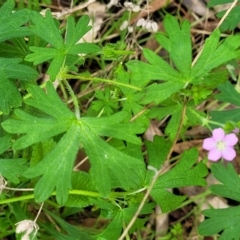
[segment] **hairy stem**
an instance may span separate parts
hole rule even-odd
[[[78,100],[73,91],[71,87],[67,81],[67,80],[64,79],[62,80],[68,91],[73,101],[75,112],[75,114],[78,120],[80,119],[80,112],[79,107]]]

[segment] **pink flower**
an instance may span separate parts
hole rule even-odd
[[[208,159],[212,161],[216,161],[222,158],[228,161],[232,161],[236,156],[236,152],[233,147],[238,141],[238,139],[234,133],[229,134],[225,134],[224,130],[221,128],[217,128],[212,131],[212,137],[208,138],[203,141],[203,149],[207,150],[209,151],[208,155]]]

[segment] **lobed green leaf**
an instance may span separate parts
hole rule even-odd
[[[13,12],[14,7],[15,3],[13,0],[8,0],[0,9],[0,22],[5,24],[0,24],[0,42],[2,42],[6,40],[18,37],[22,37],[26,36],[31,35],[31,32],[28,27],[24,26],[23,25],[29,21],[29,10],[25,9]]]
[[[195,148],[185,151],[183,155],[177,165],[173,168],[159,177],[152,190],[151,195],[160,206],[163,212],[166,212],[172,210],[177,207],[178,204],[186,198],[183,196],[175,196],[166,189],[187,186],[203,186],[207,184],[204,178],[208,172],[206,166],[201,162],[193,168],[193,166],[198,156],[198,152]]]
[[[75,158],[79,148],[79,142],[80,130],[79,125],[73,124],[53,149],[44,157],[42,161],[35,166],[27,170],[23,175],[28,178],[32,178],[43,175],[38,181],[34,189],[34,195],[37,202],[44,202],[53,192],[56,188],[56,195],[57,201],[60,205],[64,205],[68,198],[68,191],[72,188],[71,181],[71,177],[73,166],[74,166]]]
[[[224,209],[213,209],[205,210],[204,209],[203,214],[209,218],[200,223],[198,230],[199,233],[204,236],[211,236],[218,233],[222,232],[219,238],[217,239],[222,240],[229,240],[238,239],[240,238],[240,234],[239,230],[240,226],[240,206],[235,206],[237,207],[231,207]]]

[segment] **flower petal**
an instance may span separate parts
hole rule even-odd
[[[223,129],[221,128],[216,128],[218,129],[214,129],[212,132],[213,139],[217,142],[223,140],[225,136],[225,133]]]
[[[236,151],[231,147],[226,147],[226,148],[223,152],[222,150],[222,155],[224,159],[228,161],[232,161],[236,156]]]
[[[212,138],[206,138],[205,140],[204,138],[203,145],[203,149],[208,150],[208,151],[214,149],[212,148],[216,148],[216,141]]]
[[[231,146],[231,147],[235,145],[238,141],[238,140],[237,136],[233,133],[229,134],[227,134],[224,138],[224,142],[225,142],[227,146]]]
[[[222,157],[222,153],[217,149],[216,148],[212,149],[210,152],[209,150],[208,159],[212,161],[216,161],[220,159]]]

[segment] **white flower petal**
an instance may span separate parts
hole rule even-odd
[[[128,32],[131,33],[133,32],[133,27],[132,26],[128,26]]]
[[[152,25],[152,32],[157,32],[158,30],[158,24],[155,22],[153,22]]]
[[[125,20],[120,27],[121,32],[122,31],[127,28],[129,24],[128,21]]]
[[[133,12],[139,12],[140,10],[140,6],[138,5],[134,5],[132,9]]]
[[[152,25],[150,21],[146,21],[145,29],[149,31],[151,31],[151,27]]]
[[[124,7],[128,8],[132,8],[133,7],[133,3],[131,2],[124,2],[123,6],[124,4]]]
[[[140,18],[140,20],[139,18],[136,24],[137,27],[143,26],[144,23],[145,25],[145,19],[144,18]]]

